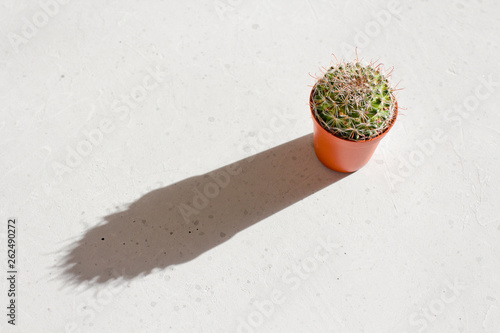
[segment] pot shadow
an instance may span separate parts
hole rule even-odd
[[[312,133],[200,176],[191,177],[165,187],[151,191],[129,205],[126,209],[104,217],[102,223],[90,229],[68,251],[61,261],[62,276],[74,285],[86,282],[103,283],[120,278],[131,280],[138,276],[148,274],[154,269],[160,269],[190,261],[203,253],[228,240],[237,233],[349,175],[333,171],[323,166],[316,157],[313,148]]]

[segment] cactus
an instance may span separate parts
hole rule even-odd
[[[357,61],[355,62],[340,62],[336,65],[329,68],[322,77],[318,79],[313,89],[311,100],[311,105],[316,118],[323,128],[340,138],[355,141],[363,141],[371,139],[384,132],[393,122],[397,111],[396,100],[393,89],[390,84],[390,73],[385,75],[381,64],[377,65],[372,63],[365,65]]]

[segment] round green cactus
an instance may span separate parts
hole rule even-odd
[[[340,63],[335,66],[330,67],[316,83],[313,90],[311,103],[315,117],[324,128],[338,137],[354,141],[362,141],[372,139],[385,131],[393,122],[397,112],[396,101],[394,91],[389,82],[390,74],[384,74],[380,65],[369,64],[364,65],[358,61],[351,63]]]

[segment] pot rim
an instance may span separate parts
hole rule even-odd
[[[343,138],[340,137],[329,131],[325,128],[321,124],[316,117],[314,110],[313,111],[312,100],[313,94],[316,88],[316,84],[315,84],[312,89],[310,95],[309,104],[313,120],[324,130],[331,135],[337,139],[353,143],[365,143],[370,142],[379,138],[384,135],[392,128],[396,121],[399,111],[398,103],[396,99],[395,112],[395,113],[391,121],[391,122],[390,126],[376,136],[370,139],[366,140],[351,140]]]

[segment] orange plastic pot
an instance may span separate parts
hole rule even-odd
[[[315,152],[319,160],[327,167],[335,171],[342,172],[353,172],[358,170],[366,164],[367,164],[377,147],[379,143],[392,127],[396,120],[398,112],[398,106],[396,102],[396,110],[394,118],[390,126],[382,133],[376,137],[365,141],[353,141],[344,139],[336,136],[323,128],[316,118],[312,105],[313,89],[310,96],[310,107],[313,119],[314,133],[314,146]]]

